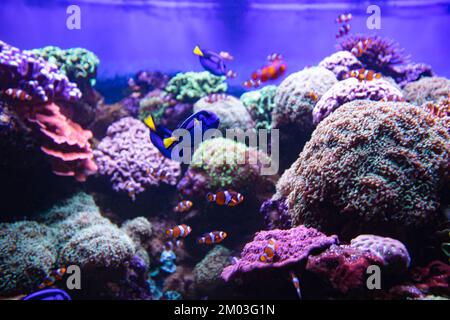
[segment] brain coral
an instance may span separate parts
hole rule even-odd
[[[227,85],[224,76],[216,76],[206,71],[202,72],[195,72],[179,73],[170,80],[165,88],[165,91],[174,97],[177,101],[192,103],[199,99],[212,93],[225,92],[227,89]]]
[[[271,114],[273,109],[275,105],[275,95],[277,87],[272,85],[268,85],[259,90],[255,90],[247,92],[241,95],[240,99],[249,112],[253,119],[256,123],[256,129],[271,129]]]
[[[193,273],[195,281],[195,287],[201,294],[205,294],[209,295],[214,293],[218,286],[220,286],[223,281],[220,276],[223,270],[226,266],[230,265],[231,253],[228,249],[220,245],[218,245],[207,254],[194,268]]]
[[[373,102],[367,101],[354,101],[341,107],[319,124],[297,161],[286,171],[278,182],[276,198],[286,197],[289,211],[293,219],[293,225],[304,224],[315,226],[322,230],[352,237],[360,233],[381,233],[402,240],[402,230],[409,231],[409,235],[419,238],[411,230],[429,227],[436,221],[440,204],[442,191],[448,188],[449,160],[450,153],[449,136],[445,128],[429,119],[426,112],[419,108],[405,103],[381,102]]]
[[[450,80],[442,77],[426,77],[417,81],[407,84],[404,88],[404,94],[406,101],[414,104],[420,106],[427,102],[437,102],[441,98],[450,97]]]
[[[216,191],[229,188],[236,190],[243,193],[253,193],[257,190],[262,191],[267,191],[273,188],[273,181],[271,177],[267,175],[261,175],[261,170],[264,164],[270,164],[270,159],[267,154],[238,142],[223,138],[216,138],[207,140],[201,143],[198,148],[194,153],[191,164],[187,173],[177,186],[181,192],[187,195],[193,195],[191,181],[199,182],[202,186],[196,186],[195,196],[203,197],[208,191]],[[257,163],[251,163],[250,159],[257,159]],[[197,178],[198,174],[204,178]]]
[[[0,272],[1,276],[0,287],[0,293],[5,295],[27,292],[37,287],[45,276],[49,274],[57,258],[57,253],[54,247],[54,237],[52,229],[32,221],[25,221],[8,224],[6,223],[0,223]]]
[[[245,107],[242,102],[238,99],[228,94],[225,99],[221,99],[217,102],[209,103],[205,97],[199,100],[194,104],[193,111],[195,113],[199,111],[204,110],[212,112],[216,114],[220,119],[220,124],[219,129],[223,131],[227,129],[238,128],[244,130],[250,129],[254,127],[254,123],[250,115]]]
[[[100,174],[109,176],[113,185],[113,190],[118,191],[127,192],[132,199],[135,199],[136,194],[143,192],[147,186],[156,186],[162,182],[148,173],[149,168],[161,169],[165,170],[169,175],[166,183],[175,184],[176,180],[180,173],[180,166],[178,162],[165,158],[151,142],[149,135],[149,129],[140,121],[130,117],[126,117],[112,124],[107,131],[107,135],[100,143],[94,153],[95,159],[98,165]]]
[[[335,75],[330,71],[322,67],[311,67],[290,75],[278,86],[275,97],[275,106],[272,115],[272,127],[281,129],[293,127],[297,131],[307,132],[312,130],[314,126],[312,120],[312,111],[316,102],[310,93],[315,93],[318,99],[337,82]]]
[[[339,51],[334,53],[328,57],[324,58],[319,64],[320,67],[323,67],[331,71],[336,75],[337,79],[342,80],[349,71],[357,69],[362,67],[361,62],[352,54],[348,51]]]
[[[136,243],[141,245],[150,239],[153,233],[152,224],[144,217],[138,217],[131,220],[125,221],[121,227],[122,230]]]
[[[402,98],[402,92],[387,81],[383,79],[376,79],[372,81],[360,81],[355,78],[350,78],[339,82],[329,89],[316,104],[313,110],[313,121],[317,124],[342,105],[350,101],[366,99],[375,101],[386,100],[397,98]]]

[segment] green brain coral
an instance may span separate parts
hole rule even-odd
[[[256,129],[270,129],[271,125],[271,117],[272,111],[275,105],[274,99],[277,87],[272,85],[268,85],[259,90],[256,90],[244,93],[240,98],[241,101],[247,109],[256,123]]]
[[[225,92],[228,87],[225,81],[226,77],[222,76],[216,76],[206,71],[202,72],[193,72],[179,73],[172,78],[166,86],[165,91],[173,96],[177,101],[192,103],[199,99],[212,93]]]
[[[57,66],[61,72],[63,72],[69,79],[71,81],[75,82],[81,89],[88,84],[93,87],[96,82],[97,67],[100,61],[96,55],[87,49],[81,48],[71,48],[66,50],[53,46],[47,46],[47,47],[31,50],[31,53],[38,57],[42,57],[45,60]]]

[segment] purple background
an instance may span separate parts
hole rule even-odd
[[[380,5],[382,12],[382,29],[372,33],[393,38],[403,46],[415,62],[429,63],[439,75],[450,77],[450,40],[450,1],[425,0],[421,1],[373,1],[362,3],[358,1],[327,2],[321,1],[204,1],[86,0],[82,1],[70,0],[39,1],[35,0],[0,0],[0,39],[23,49],[54,45],[65,48],[81,46],[94,52],[100,57],[99,78],[103,78],[132,73],[140,69],[159,70],[169,72],[193,70],[198,71],[202,70],[197,58],[191,53],[195,45],[217,51],[225,50],[233,54],[236,60],[229,65],[241,75],[234,82],[241,82],[256,68],[264,64],[267,53],[280,52],[287,60],[289,72],[297,71],[307,65],[314,65],[335,50],[335,37],[338,27],[333,21],[340,12],[352,12],[355,17],[351,23],[352,32],[367,32],[365,11],[369,3]],[[74,3],[81,7],[81,30],[67,30],[66,25],[66,7]]]

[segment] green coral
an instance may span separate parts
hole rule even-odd
[[[195,152],[192,159],[191,169],[202,171],[206,173],[209,179],[209,189],[216,190],[230,188],[246,192],[265,186],[272,184],[271,180],[267,176],[261,175],[261,169],[265,164],[269,164],[271,160],[266,154],[253,148],[249,148],[245,144],[228,139],[222,138],[217,138],[204,141]],[[257,159],[257,161],[249,161],[252,159]]]
[[[142,120],[146,119],[151,113],[156,122],[159,122],[164,114],[165,109],[168,105],[161,96],[156,96],[152,95],[154,96],[149,96],[142,99],[139,103],[139,118]]]
[[[179,73],[172,78],[166,86],[165,91],[173,96],[176,100],[188,103],[192,103],[199,99],[212,93],[225,92],[228,87],[225,82],[226,76],[216,76],[206,71],[203,72],[195,72]]]
[[[274,97],[276,93],[277,87],[273,85],[268,85],[259,90],[256,90],[244,93],[240,98],[241,101],[247,109],[256,123],[256,129],[271,129],[271,117],[272,111],[275,105]]]
[[[81,89],[87,84],[93,87],[96,83],[97,67],[100,61],[96,55],[87,49],[81,48],[71,48],[65,50],[55,46],[47,46],[47,47],[31,50],[31,53],[38,57],[41,57],[45,60],[57,66],[61,72],[62,72],[68,77],[70,81],[75,82]]]

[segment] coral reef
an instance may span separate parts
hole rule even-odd
[[[334,73],[338,80],[343,80],[346,75],[351,71],[362,67],[361,62],[352,54],[348,51],[338,51],[327,57],[322,60],[318,65],[318,66],[326,68]]]
[[[294,225],[305,224],[317,227],[323,231],[344,235],[348,239],[362,233],[371,233],[391,236],[402,241],[409,236],[410,240],[419,241],[428,234],[427,228],[432,228],[438,218],[438,213],[441,203],[441,191],[448,189],[449,155],[448,133],[445,128],[429,119],[428,114],[420,108],[404,103],[373,102],[368,100],[351,102],[341,107],[319,124],[297,161],[283,175],[277,185],[277,193],[273,199],[285,197]],[[417,235],[414,230],[421,230]]]
[[[397,240],[391,238],[374,235],[360,235],[350,241],[350,246],[352,247],[367,250],[378,256],[382,259],[384,268],[392,272],[401,273],[405,272],[409,268],[411,260],[409,253],[404,244]]]
[[[140,121],[130,117],[126,117],[112,124],[107,131],[107,135],[100,143],[94,153],[95,159],[98,165],[100,174],[109,176],[114,190],[120,192],[127,192],[132,199],[135,199],[136,195],[144,191],[147,186],[158,186],[162,181],[152,176],[149,172],[150,168],[165,170],[168,174],[167,180],[163,181],[173,186],[180,173],[180,167],[179,163],[163,157],[157,149],[150,141],[148,128]]]
[[[193,103],[199,99],[212,93],[225,92],[227,89],[224,76],[216,76],[206,71],[202,72],[193,72],[179,73],[170,80],[164,90],[180,102]]]
[[[260,209],[260,214],[264,215],[264,219],[266,227],[270,230],[277,229],[289,229],[292,223],[285,200],[286,199],[270,199],[265,201],[262,205]]]
[[[96,108],[95,121],[90,125],[90,129],[96,139],[101,139],[105,137],[107,129],[111,124],[121,119],[130,115],[127,109],[125,109],[121,103],[116,103],[111,105],[101,104]]]
[[[272,128],[280,130],[280,167],[283,169],[289,166],[295,160],[314,129],[312,114],[313,109],[318,99],[337,82],[335,75],[330,71],[322,67],[311,67],[289,75],[277,88],[274,100],[275,104],[272,114]]]
[[[307,228],[302,225],[291,229],[282,230],[261,231],[256,234],[252,242],[246,244],[237,263],[225,268],[221,276],[226,282],[233,278],[245,276],[250,273],[265,269],[287,268],[291,268],[305,261],[311,253],[316,253],[326,249],[337,242],[337,236],[331,236],[329,237],[313,228]],[[275,239],[278,246],[273,262],[269,263],[260,261],[259,259],[269,239]]]
[[[271,129],[271,117],[272,111],[275,106],[275,96],[277,87],[272,85],[268,85],[259,90],[255,90],[247,92],[241,95],[240,99],[241,101],[247,109],[255,123],[255,129]]]
[[[157,71],[138,71],[135,76],[128,81],[128,84],[131,90],[135,92],[139,92],[141,96],[145,95],[149,92],[158,89],[162,90],[167,84],[169,80],[169,76],[168,76],[161,72]]]
[[[357,78],[350,78],[339,82],[329,89],[320,99],[315,106],[312,113],[314,123],[317,124],[342,105],[348,102],[356,100],[388,101],[392,99],[402,99],[402,92],[392,85],[387,81],[383,79],[376,79],[372,81],[364,81],[360,82]]]
[[[449,97],[450,93],[450,80],[445,78],[439,77],[427,77],[411,83],[407,84],[404,88],[404,94],[406,101],[407,101],[418,106],[420,106],[428,102],[436,103],[439,99]]]
[[[450,94],[448,97],[439,99],[436,103],[430,102],[426,102],[421,106],[424,110],[428,112],[434,121],[438,122],[448,129],[447,130],[450,134]]]
[[[220,245],[218,245],[213,249],[198,263],[196,265],[193,271],[195,282],[195,287],[199,294],[209,296],[213,295],[223,283],[223,280],[220,276],[224,268],[231,264],[231,251]]]
[[[204,110],[212,112],[216,114],[220,119],[220,123],[219,128],[224,134],[226,129],[239,129],[246,130],[254,128],[254,123],[250,115],[245,107],[241,101],[233,96],[227,95],[226,98],[220,100],[212,103],[208,102],[206,98],[199,99],[193,106],[193,112],[195,113]]]
[[[143,245],[152,237],[153,231],[152,224],[144,217],[138,217],[131,220],[127,220],[122,224],[121,229],[123,231],[132,239],[135,244]]]

